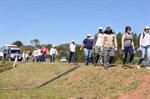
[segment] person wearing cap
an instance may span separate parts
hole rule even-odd
[[[144,31],[145,32],[140,35],[140,41],[139,42],[140,48],[139,48],[141,52],[141,55],[137,63],[136,62],[136,67],[139,68],[140,68],[140,65],[144,59],[145,54],[146,56],[146,69],[150,69],[149,64],[150,66],[149,62],[150,64],[150,37],[149,26],[145,26]]]
[[[91,40],[91,37],[93,37],[89,34],[88,34],[86,39],[84,39],[80,49],[80,51],[84,48],[85,61],[86,65],[89,65],[90,64],[92,52],[93,40]]]
[[[131,32],[131,27],[130,26],[126,26],[125,31],[125,32],[122,36],[121,43],[122,41],[122,51],[124,51],[123,64],[123,68],[126,69],[128,68],[126,67],[133,68],[131,66],[134,56],[134,49],[135,51],[134,47],[133,36],[130,32]],[[130,54],[130,58],[128,66],[126,65],[126,61],[128,53]]]
[[[73,55],[74,61],[75,66],[76,64],[76,54],[75,47],[76,49],[75,40],[72,40],[72,44],[71,42],[69,49],[70,49],[69,59],[68,63],[69,65],[72,57]]]
[[[103,39],[102,40],[102,44],[101,51],[103,51],[104,55],[104,68],[107,70],[109,67],[109,63],[110,65],[113,60],[115,53],[116,50],[117,52],[117,45],[118,47],[117,42],[116,35],[114,34],[111,28],[112,27],[107,27],[105,31],[104,32]]]
[[[55,62],[55,55],[59,55],[58,54],[56,47],[57,46],[52,45],[54,46],[50,49],[50,58],[51,56],[50,62]]]
[[[99,27],[99,29],[98,33],[95,34],[93,41],[93,43],[94,55],[95,53],[94,57],[95,55],[93,63],[95,67],[97,65],[104,64],[102,62],[102,58],[99,56],[101,56],[100,47],[102,46],[101,43],[102,45],[103,32],[103,28],[101,27]]]

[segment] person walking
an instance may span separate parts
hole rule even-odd
[[[44,44],[42,48],[41,47],[42,57],[42,61],[45,62],[46,62],[46,55],[48,50],[45,44]]]
[[[14,67],[16,67],[18,65],[18,61],[19,55],[17,51],[15,55],[15,60],[13,66]]]
[[[112,27],[107,27],[105,31],[104,32],[103,40],[102,41],[102,46],[104,47],[101,47],[101,52],[103,49],[104,57],[104,67],[106,71],[109,67],[109,64],[111,64],[113,60],[115,53],[116,50],[117,52],[117,45],[118,47],[117,42],[116,35],[114,34],[111,28]]]
[[[143,32],[140,36],[139,46],[140,45],[141,56],[136,64],[136,67],[139,68],[140,68],[140,65],[144,59],[145,54],[146,56],[146,69],[150,69],[149,64],[150,66],[150,35],[149,28],[150,30],[149,26],[145,26],[144,30],[144,34]]]
[[[103,28],[101,27],[99,27],[99,29],[98,33],[95,34],[93,41],[94,57],[95,55],[93,63],[95,67],[96,65],[100,66],[98,65],[103,64],[102,57],[99,57],[103,55],[102,54],[100,51],[100,47],[102,47],[101,43],[102,45],[103,32]]]
[[[122,51],[124,51],[123,64],[123,68],[126,69],[128,68],[126,67],[133,68],[131,65],[134,57],[134,49],[135,51],[134,47],[133,36],[131,33],[131,27],[130,26],[126,26],[125,31],[125,32],[122,36],[121,43],[122,41]],[[129,52],[130,56],[130,60],[128,65],[126,65],[126,60]]]
[[[50,62],[55,62],[55,55],[59,55],[58,54],[56,47],[57,46],[53,46],[50,50],[50,55],[51,57]]]
[[[26,53],[26,62],[28,62],[29,57],[29,53],[31,51],[29,51],[27,52]]]
[[[41,48],[40,46],[37,50],[38,58],[38,62],[41,62],[42,57]]]
[[[80,51],[84,48],[85,61],[86,65],[89,65],[90,64],[92,52],[93,40],[91,40],[91,36],[92,38],[91,34],[88,34],[86,40],[85,38],[81,46]]]
[[[75,48],[76,50],[75,40],[72,40],[72,44],[71,42],[69,49],[70,49],[69,59],[68,63],[69,65],[72,57],[73,55],[74,61],[75,66],[77,64],[76,61],[76,52]]]

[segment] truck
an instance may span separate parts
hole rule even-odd
[[[16,53],[18,52],[19,56],[20,57],[18,57],[20,61],[22,58],[22,56],[21,51],[19,47],[16,46],[18,45],[6,45],[0,48],[0,59],[4,59],[5,58],[5,59],[11,61],[9,60],[14,60],[15,58]],[[5,53],[5,57],[4,56]]]

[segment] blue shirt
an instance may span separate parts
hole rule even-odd
[[[86,48],[90,50],[92,50],[93,40],[90,39],[90,40],[86,38],[85,40],[84,38],[83,45],[84,43],[84,48]]]

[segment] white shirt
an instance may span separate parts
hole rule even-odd
[[[101,46],[102,40],[102,36],[104,35],[99,33],[98,36],[95,46]]]
[[[28,58],[29,54],[27,52],[26,54],[26,58]]]
[[[23,51],[22,55],[23,59],[25,57],[25,53]]]
[[[54,54],[58,55],[58,53],[56,49],[55,48],[51,48],[50,51],[50,55]]]
[[[139,43],[141,46],[145,46],[150,45],[150,33],[145,33],[144,32],[145,36],[143,36],[143,32],[140,37],[140,42]]]
[[[74,44],[70,44],[70,50],[71,52],[75,52],[76,45]]]
[[[33,54],[34,58],[36,56],[38,56],[37,51],[38,50],[34,50]]]
[[[42,55],[41,50],[42,49],[37,49],[37,54],[38,56]]]

